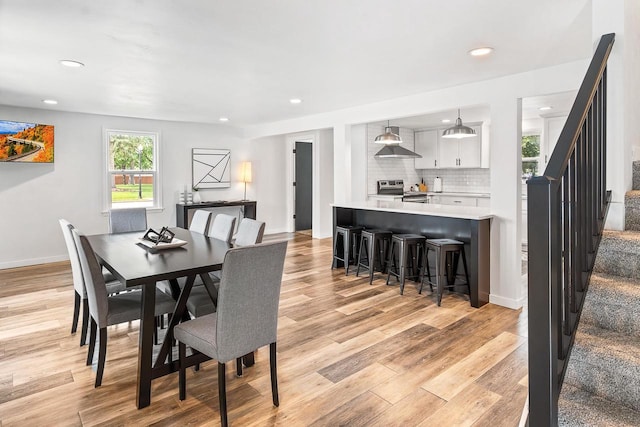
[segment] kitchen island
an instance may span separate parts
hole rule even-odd
[[[464,242],[469,273],[471,293],[470,298],[472,307],[479,307],[489,302],[490,286],[490,227],[493,216],[488,208],[448,205],[378,201],[369,201],[365,202],[333,203],[333,228],[340,225],[352,225],[378,229],[385,229],[395,233],[410,233],[423,235],[430,239],[441,238],[455,239]]]

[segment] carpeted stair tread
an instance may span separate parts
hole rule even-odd
[[[562,389],[559,401],[558,425],[562,427],[578,427],[587,426],[618,427],[637,426],[640,422],[640,413],[626,406],[610,401],[581,389],[565,384]]]
[[[619,333],[581,322],[577,332],[565,379],[565,384],[570,384],[608,399],[630,407],[636,410],[640,410],[640,338]]]
[[[632,186],[633,190],[640,190],[640,161],[633,161],[632,166]]]
[[[592,275],[582,315],[581,321],[592,325],[630,335],[640,338],[640,292],[640,281],[632,279],[598,273]]]
[[[625,193],[625,229],[629,230],[640,231],[640,190],[633,190]]]
[[[640,279],[640,231],[618,231],[604,230],[595,263],[594,271],[624,277],[630,277]]]

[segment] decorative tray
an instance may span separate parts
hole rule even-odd
[[[186,244],[188,242],[177,238],[173,238],[171,242],[160,242],[156,244],[155,242],[143,238],[139,238],[140,243],[150,249],[159,250],[174,248],[180,247]]]

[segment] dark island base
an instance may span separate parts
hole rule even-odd
[[[335,227],[341,225],[351,225],[360,226],[371,229],[384,229],[396,233],[410,233],[423,235],[430,239],[443,238],[455,239],[464,242],[470,281],[470,301],[472,306],[477,308],[489,302],[490,286],[490,229],[491,219],[475,220],[405,213],[337,207],[333,207],[333,228],[335,237]],[[461,286],[460,291],[466,290],[466,286]],[[458,272],[462,274],[460,262]]]

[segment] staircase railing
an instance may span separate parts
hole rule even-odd
[[[543,176],[535,177],[527,181],[528,209],[528,232],[529,392],[529,426],[556,426],[558,421],[558,400],[581,312],[585,294],[593,268],[612,192],[606,190],[606,156],[607,62],[615,37],[613,33],[602,36]]]

